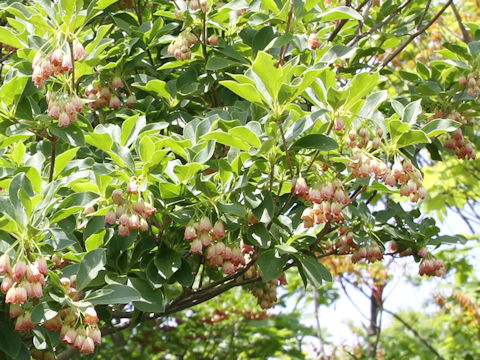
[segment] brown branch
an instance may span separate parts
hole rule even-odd
[[[283,145],[284,145],[287,162],[292,179],[294,178],[294,174],[292,165],[289,154],[286,140],[282,125],[281,121],[277,119],[277,123],[281,134]]]
[[[54,173],[54,169],[56,157],[56,146],[57,138],[53,136],[49,137],[49,138],[51,145],[51,157],[50,161],[49,178],[49,182],[50,184],[53,180]]]
[[[417,30],[419,30],[422,25],[424,19],[429,9],[431,2],[431,0],[427,0],[427,3],[426,3],[424,12],[423,12],[421,17],[417,26]]]
[[[424,338],[411,326],[397,314],[383,307],[383,304],[380,304],[380,310],[385,312],[389,314],[395,318],[399,321],[408,329],[433,353],[441,360],[445,360],[445,358],[441,356],[433,346]],[[345,278],[343,279],[353,286],[365,296],[370,299],[370,296],[361,288],[352,283],[351,281]]]
[[[314,308],[315,327],[317,334],[317,335],[319,342],[319,358],[323,359],[324,357],[325,359],[325,351],[324,342],[321,330],[319,315],[319,296],[317,288],[313,288]]]
[[[204,57],[205,63],[205,67],[208,59],[207,47],[206,30],[206,22],[207,24],[206,17],[206,13],[204,12],[202,12],[202,21],[201,38],[202,52]]]
[[[470,39],[469,34],[464,25],[461,17],[453,1],[451,4],[451,6],[453,11],[456,19],[459,25],[460,29],[462,33],[463,39],[462,39],[465,43],[469,43],[470,41]]]
[[[328,41],[332,42],[346,23],[347,23],[347,20],[344,19],[339,22],[336,27],[327,40]],[[370,0],[364,0],[363,2],[359,4],[355,10],[358,11],[362,9]],[[351,2],[350,0],[347,4],[346,2],[346,6],[350,6]]]
[[[425,346],[441,360],[445,360],[445,358],[439,354],[435,348],[420,334],[410,325],[401,317],[397,314],[383,307],[382,306],[382,310],[392,316],[400,322],[416,336]]]
[[[373,3],[373,0],[369,0],[371,1],[368,1],[367,5],[364,10],[362,16],[363,14],[363,17],[361,21],[360,19],[357,28],[357,34],[361,34],[364,23],[368,16],[368,13]]]
[[[403,3],[388,16],[382,21],[368,31],[361,34],[359,34],[354,38],[346,45],[351,46],[352,46],[357,43],[357,42],[363,38],[372,34],[376,31],[381,28],[389,22],[399,14],[405,7],[409,5],[409,3],[413,1],[411,0],[407,0]]]
[[[433,18],[423,27],[413,34],[400,46],[382,62],[382,64],[379,70],[383,69],[387,64],[391,61],[409,44],[417,37],[427,30],[443,13],[453,2],[453,0],[449,0]]]
[[[291,24],[291,20],[293,16],[294,4],[294,0],[290,0],[290,7],[288,15],[286,28],[285,35],[289,33]],[[288,47],[289,43],[285,44],[287,45],[282,46],[280,51],[279,58],[279,65],[283,67],[284,61],[284,57]]]
[[[70,51],[70,55],[71,59],[72,67],[71,73],[72,77],[71,81],[72,93],[75,93],[75,63],[73,47],[73,41],[71,40],[68,41]]]

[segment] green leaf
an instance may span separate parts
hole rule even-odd
[[[341,6],[334,8],[324,13],[319,17],[323,21],[337,20],[344,19],[352,19],[361,20],[363,19],[362,15],[357,12],[353,8],[345,6]]]
[[[213,140],[224,145],[237,148],[241,150],[247,151],[250,149],[250,145],[249,145],[240,139],[228,133],[220,131],[213,131],[202,136],[201,139],[208,140]]]
[[[262,280],[265,282],[272,280],[278,279],[283,271],[283,267],[285,263],[283,259],[277,254],[275,250],[271,249],[261,253],[259,257],[256,262],[260,269],[262,274]]]
[[[10,46],[18,49],[23,48],[23,46],[21,42],[17,36],[9,29],[5,27],[1,26],[3,27],[0,27],[0,42],[4,43]]]
[[[322,151],[328,151],[337,149],[338,145],[336,141],[328,136],[323,134],[310,134],[296,141],[291,147],[293,149],[316,149]]]
[[[34,308],[31,315],[31,318],[33,322],[38,323],[42,321],[43,320],[47,320],[51,319],[56,316],[58,312],[54,307],[54,306],[59,304],[54,303],[50,303],[43,301],[34,307]]]
[[[142,299],[138,301],[134,301],[133,304],[135,308],[141,311],[148,312],[162,312],[165,310],[164,297],[162,289],[154,289],[147,280],[136,278],[129,278],[133,286],[138,292],[141,296]]]
[[[403,122],[399,120],[392,120],[387,122],[388,128],[392,139],[394,139],[401,135],[410,130],[410,125],[407,123]]]
[[[422,113],[421,103],[421,99],[420,99],[410,103],[405,107],[402,119],[402,121],[411,124],[415,124],[419,115]]]
[[[300,263],[302,269],[306,277],[314,287],[318,288],[321,287],[323,280],[327,281],[331,281],[333,280],[331,275],[324,265],[319,262],[315,257],[301,254],[292,254]]]
[[[432,142],[430,140],[424,132],[420,130],[412,130],[408,132],[407,132],[400,136],[400,137],[397,142],[398,149],[399,148],[400,148],[411,145],[422,143],[428,143]]]
[[[2,335],[0,338],[0,349],[9,356],[13,359],[18,360],[24,360],[25,358],[22,354],[25,348],[25,346],[20,336],[19,332],[14,331],[14,327],[12,321],[7,320],[6,318],[2,317],[0,320],[0,332]],[[27,360],[31,357],[27,356]]]
[[[451,235],[443,235],[430,240],[428,243],[431,245],[452,244],[458,243],[465,244],[468,240],[468,239],[461,235],[449,236]]]
[[[89,191],[84,192],[76,193],[70,195],[63,200],[58,207],[58,209],[53,215],[50,220],[51,225],[52,224],[61,220],[73,214],[78,211],[83,210],[85,206],[93,201],[99,197],[99,195],[93,192]]]
[[[85,300],[95,305],[105,305],[126,304],[133,301],[140,301],[141,297],[137,291],[132,287],[126,285],[116,284],[110,284],[101,289],[95,291],[90,294]]]
[[[241,66],[242,64],[238,62],[231,60],[227,58],[211,56],[208,60],[206,65],[206,69],[211,71],[215,71],[227,68],[233,66]]]
[[[180,254],[168,248],[165,248],[157,253],[154,260],[156,266],[158,270],[159,274],[163,279],[167,280],[181,267],[182,263],[182,259]]]
[[[331,64],[332,63],[339,59],[350,58],[354,56],[358,49],[359,48],[351,47],[339,44],[335,44],[324,54],[320,60],[321,63]]]
[[[271,241],[270,234],[266,227],[264,223],[258,223],[248,227],[247,236],[248,239],[252,245],[257,246],[261,248],[269,248]]]
[[[81,290],[87,286],[98,274],[102,270],[105,268],[106,258],[105,248],[100,248],[88,252],[82,259],[80,263],[77,275],[77,289]]]
[[[476,59],[480,54],[480,41],[473,41],[468,44],[468,47],[473,58]]]
[[[54,135],[61,139],[67,143],[73,146],[85,146],[85,142],[84,133],[76,124],[71,124],[67,127],[59,127],[54,125],[49,127],[49,131]]]
[[[261,143],[259,139],[255,133],[248,128],[244,126],[239,126],[233,128],[228,131],[229,134],[241,140],[258,149],[261,148]]]
[[[73,148],[63,152],[55,158],[54,175],[55,178],[59,175],[66,166],[76,155],[79,149],[78,146],[77,148]]]
[[[462,125],[458,122],[450,119],[435,119],[426,124],[422,129],[422,130],[429,138],[434,137],[440,135],[444,133],[451,132],[455,130]]]

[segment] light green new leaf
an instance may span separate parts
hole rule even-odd
[[[136,114],[133,116],[129,117],[122,123],[121,132],[121,144],[124,146],[130,146],[137,138],[142,129],[144,129],[146,125],[146,119],[144,115],[140,116]]]
[[[174,171],[180,182],[187,183],[185,182],[190,182],[193,178],[198,172],[207,168],[207,166],[206,165],[202,165],[198,163],[188,163],[190,164],[183,165],[179,165],[175,166]]]
[[[324,13],[320,16],[320,19],[324,21],[336,20],[349,19],[361,20],[363,19],[362,15],[350,7],[344,6],[340,6],[335,8],[334,8]]]
[[[239,96],[249,101],[257,104],[262,106],[266,102],[262,95],[260,94],[255,86],[250,84],[241,84],[231,80],[226,80],[224,81],[220,81],[220,84],[224,86]]]
[[[66,151],[57,156],[55,160],[54,173],[54,177],[56,178],[62,171],[66,166],[68,162],[72,160],[78,152],[79,148],[77,147],[78,148],[73,148]]]
[[[352,81],[349,89],[348,94],[345,105],[345,109],[348,110],[355,106],[357,102],[363,98],[371,93],[373,89],[377,86],[380,81],[380,77],[379,73],[375,73],[371,74],[365,72],[356,75]]]
[[[216,131],[205,134],[201,137],[202,139],[207,140],[213,140],[217,141],[217,142],[228,146],[237,148],[241,150],[247,151],[250,149],[250,145],[240,139],[239,139],[228,133],[227,133],[220,131]]]
[[[17,36],[9,29],[5,27],[0,27],[0,42],[4,43],[12,47],[19,49],[19,48],[23,48],[23,46],[21,42]]]
[[[244,126],[239,126],[234,128],[233,128],[228,131],[229,134],[244,141],[254,147],[258,149],[262,146],[262,145],[259,139],[255,133],[246,127]]]
[[[278,96],[279,91],[284,79],[284,72],[285,70],[280,67],[275,67],[275,62],[272,56],[262,51],[259,51],[254,62],[252,66],[252,70],[256,73],[262,82],[264,86],[275,103]]]
[[[106,232],[106,229],[104,229],[99,232],[93,234],[88,237],[85,241],[85,246],[87,251],[90,251],[99,248],[103,243]]]
[[[428,143],[432,142],[430,140],[424,132],[420,130],[412,130],[408,132],[407,132],[400,136],[400,137],[397,142],[397,147],[400,148],[411,145],[422,143]]]
[[[152,160],[153,155],[155,151],[155,145],[153,141],[150,137],[151,136],[145,135],[147,136],[143,136],[141,140],[139,145],[140,151],[140,157],[143,162],[146,163]]]
[[[169,91],[167,84],[163,81],[158,79],[155,79],[150,81],[145,85],[138,84],[134,84],[132,85],[144,91],[154,93],[156,96],[161,97],[168,99],[172,97]]]

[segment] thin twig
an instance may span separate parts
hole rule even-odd
[[[445,358],[441,356],[433,346],[424,338],[411,326],[397,314],[383,307],[383,304],[380,304],[381,310],[384,311],[389,314],[395,318],[399,321],[407,328],[413,333],[414,333],[416,337],[440,359],[445,360]],[[353,286],[362,293],[362,294],[368,298],[370,298],[371,297],[367,294],[366,294],[364,290],[359,287],[355,286],[352,282],[345,278],[343,279]]]
[[[357,34],[361,34],[364,23],[368,16],[369,11],[373,3],[373,0],[369,0],[362,14],[362,20],[359,20],[358,26],[357,29]]]
[[[413,34],[401,45],[391,54],[383,61],[381,66],[379,70],[383,69],[387,64],[391,61],[409,44],[417,37],[426,31],[443,13],[453,1],[454,0],[449,0],[433,18],[423,27],[419,30]]]
[[[419,30],[421,28],[422,24],[427,12],[428,12],[430,6],[431,0],[427,0],[427,3],[426,3],[424,12],[423,12],[421,17],[417,26],[417,30]]]
[[[70,50],[71,61],[72,65],[71,76],[71,84],[72,90],[71,88],[72,94],[72,96],[75,92],[75,61],[73,47],[73,42],[74,41],[70,40],[68,42]]]
[[[405,7],[409,5],[409,3],[413,1],[411,0],[407,0],[403,3],[388,16],[383,20],[375,26],[368,31],[361,34],[359,34],[354,38],[346,45],[351,46],[352,46],[357,43],[357,42],[363,38],[372,34],[376,31],[381,28],[389,22],[399,14]]]
[[[294,0],[290,0],[290,7],[288,15],[286,28],[285,35],[289,33],[291,24],[291,20],[293,16],[294,4]],[[279,62],[280,66],[283,66],[284,62],[284,57],[287,50],[287,46],[290,44],[288,42],[286,45],[282,46],[280,51],[279,58]]]
[[[56,146],[57,138],[53,136],[49,137],[49,138],[51,145],[51,157],[50,161],[49,178],[49,183],[53,181],[54,171],[56,156]]]
[[[383,307],[381,309],[395,318],[399,321],[417,337],[421,342],[441,360],[445,360],[445,358],[439,354],[435,348],[422,336],[410,325],[401,317],[397,314]]]
[[[319,298],[318,292],[316,288],[313,288],[314,308],[315,326],[319,343],[319,356],[322,360],[325,356],[325,351],[324,342],[321,330],[319,315],[319,301],[318,296]]]
[[[469,43],[470,41],[470,39],[469,34],[464,25],[461,17],[453,1],[451,4],[451,6],[453,11],[456,19],[459,25],[460,29],[462,33],[463,39],[462,39],[465,43]]]
[[[281,134],[283,145],[284,145],[287,162],[291,176],[292,180],[295,177],[294,174],[292,165],[289,154],[286,140],[282,125],[281,121],[277,119],[277,123]]]
[[[347,23],[347,20],[344,19],[339,22],[334,30],[331,34],[328,39],[328,41],[332,42],[346,23]],[[355,10],[358,12],[360,10],[371,0],[364,0],[363,2],[359,4]],[[352,1],[350,1],[346,3],[346,6],[350,6],[351,2]]]

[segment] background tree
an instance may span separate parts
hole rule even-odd
[[[197,306],[236,287],[252,294],[262,310],[274,306],[287,284],[285,270],[299,275],[304,284],[319,288],[333,277],[325,265],[349,257],[354,264],[411,255],[419,264],[419,275],[444,276],[447,268],[430,251],[443,243],[465,243],[464,236],[445,236],[417,204],[427,197],[422,167],[447,165],[453,156],[475,165],[477,103],[479,91],[477,27],[463,22],[452,0],[438,4],[420,1],[234,1],[226,4],[197,0],[187,2],[91,0],[29,1],[9,0],[2,3],[0,115],[1,180],[0,269],[4,302],[0,350],[6,359],[51,359],[57,352],[59,360],[94,352],[104,336],[113,335],[104,355],[119,344],[131,350],[128,356],[143,356],[118,333],[128,328],[135,337],[162,329],[146,351],[158,351],[158,341],[173,340],[164,351],[182,357],[205,356],[227,359],[233,349],[244,347],[245,336],[220,346],[215,337],[253,327],[257,310],[214,309],[211,313]],[[302,335],[307,333],[295,313],[271,318],[259,312],[266,326],[289,324],[288,332],[263,327],[255,346],[237,354],[246,357],[276,355],[278,351],[302,358]],[[402,69],[412,48],[430,49],[422,41],[432,41],[427,32],[450,11],[459,28],[460,39],[408,71]],[[380,333],[377,325],[385,277],[371,276],[372,319],[369,334],[377,339],[368,356],[376,355]],[[174,339],[187,330],[200,337],[185,352]],[[315,306],[335,294],[328,290],[312,293]],[[229,319],[204,329],[203,324],[228,315]],[[321,339],[322,330],[317,320],[316,334]],[[281,348],[265,347],[266,339]],[[366,274],[353,269],[360,279]]]

